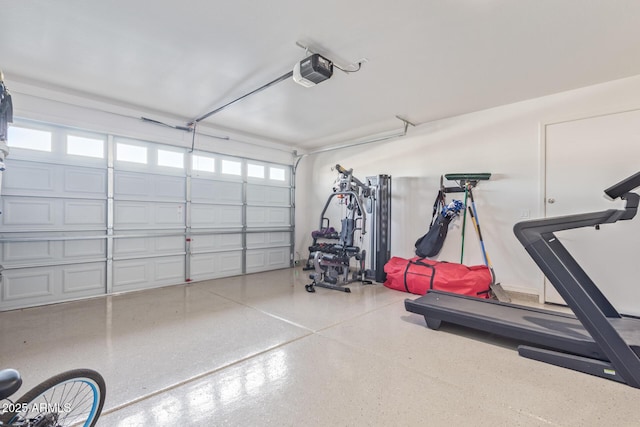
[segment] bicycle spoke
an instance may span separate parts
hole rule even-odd
[[[58,423],[62,426],[72,425],[76,422],[84,421],[90,415],[94,404],[94,391],[91,385],[84,381],[79,380],[68,382],[52,388],[41,395],[37,399],[30,403],[28,410],[19,414],[22,418],[31,419],[51,413],[57,413],[58,419]]]

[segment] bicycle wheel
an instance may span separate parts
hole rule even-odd
[[[2,421],[9,424],[27,420],[34,420],[33,425],[52,427],[61,427],[74,426],[93,427],[96,423],[104,405],[106,389],[103,377],[97,372],[87,369],[74,369],[54,376],[43,382],[32,389],[15,402],[13,406],[16,411],[3,415]]]

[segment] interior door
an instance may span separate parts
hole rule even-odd
[[[624,201],[610,201],[604,194],[603,190],[640,170],[640,110],[635,110],[549,125],[546,128],[546,216],[549,217],[624,207]],[[581,229],[565,231],[556,234],[604,294],[621,313],[640,315],[640,258],[640,216],[634,219],[601,226],[600,230],[590,229]],[[545,302],[564,303],[548,280],[545,284]]]

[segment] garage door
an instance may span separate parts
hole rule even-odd
[[[288,184],[290,181],[289,170],[281,166],[247,161],[246,211],[246,223],[247,227],[246,244],[247,249],[246,258],[246,272],[256,272],[286,267],[290,264],[291,258],[290,248],[292,243],[290,230],[292,222],[291,211],[291,189]]]
[[[106,136],[75,131],[34,126],[27,128],[12,128],[9,135],[11,144],[2,183],[2,212],[0,219],[2,226],[0,257],[3,266],[0,308],[8,309],[104,294],[106,290],[107,226],[107,199]]]
[[[188,150],[140,140],[77,131],[59,127],[23,122],[10,128],[9,151],[2,184],[2,232],[0,236],[0,263],[4,268],[0,301],[0,310],[4,310],[86,297],[289,267],[292,261],[292,216],[290,166]]]
[[[239,159],[217,156],[206,153],[195,153],[192,157],[192,168],[190,204],[190,280],[199,280],[241,274],[243,270],[244,242],[244,233],[243,164]]]
[[[184,150],[170,148],[156,144],[122,138],[114,138],[113,205],[113,276],[112,291],[117,292],[155,287],[184,282],[185,278],[185,256],[186,162]]]

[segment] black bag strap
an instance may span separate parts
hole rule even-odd
[[[408,287],[407,278],[408,273],[409,275],[409,269],[411,265],[417,265],[425,267],[431,269],[432,273],[430,277],[429,289],[433,289],[434,278],[436,273],[435,266],[431,265],[424,262],[425,258],[421,258],[414,261],[409,260],[405,269],[403,277],[405,289],[407,292],[411,293]],[[416,272],[411,274],[417,274]],[[427,275],[422,275],[425,276]]]
[[[446,198],[446,189],[444,186],[444,176],[440,175],[440,188],[437,195],[436,194],[436,199],[433,203],[433,212],[431,212],[431,222],[428,227],[431,228],[438,218],[438,216],[447,203]]]
[[[431,221],[430,224],[429,228],[431,228],[436,221],[440,213],[440,212],[445,205],[445,193],[441,190],[439,190],[439,191],[434,202]]]

